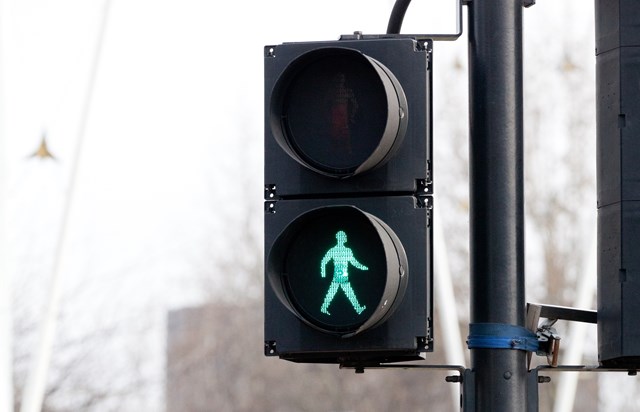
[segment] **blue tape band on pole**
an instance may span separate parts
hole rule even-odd
[[[537,336],[535,333],[523,327],[514,325],[495,323],[476,323],[470,325],[470,332],[467,342],[469,349],[503,349],[522,350],[532,352],[537,351],[539,346]]]

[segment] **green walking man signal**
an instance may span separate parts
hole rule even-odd
[[[360,315],[366,308],[366,306],[361,306],[350,284],[348,276],[348,269],[349,263],[359,270],[368,270],[368,267],[362,264],[356,260],[351,249],[345,246],[347,239],[345,231],[338,231],[336,234],[337,244],[327,251],[321,262],[321,276],[326,278],[326,265],[333,259],[334,271],[333,279],[325,297],[320,311],[326,315],[330,315],[328,308],[337,293],[338,289],[342,288],[348,299],[353,306],[355,311]]]

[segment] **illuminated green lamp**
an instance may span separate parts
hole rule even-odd
[[[382,324],[393,312],[401,301],[405,291],[409,273],[405,251],[396,235],[389,226],[373,215],[352,206],[332,206],[315,209],[296,218],[279,236],[269,254],[267,272],[271,285],[281,302],[303,322],[321,331],[347,338]]]

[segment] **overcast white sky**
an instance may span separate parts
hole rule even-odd
[[[262,46],[288,41],[337,39],[340,34],[361,30],[367,33],[384,32],[393,1],[327,1],[316,3],[282,0],[266,2],[150,1],[112,1],[86,126],[68,229],[70,238],[64,249],[69,272],[81,271],[83,277],[109,273],[109,278],[133,264],[138,276],[152,270],[147,262],[171,265],[168,260],[187,249],[195,248],[202,230],[211,230],[203,222],[211,219],[211,209],[237,209],[244,193],[255,193],[255,211],[260,211],[262,160]],[[80,0],[20,2],[5,0],[4,54],[6,163],[8,171],[8,208],[11,221],[11,235],[23,239],[32,229],[27,221],[41,218],[55,228],[69,184],[69,174],[77,145],[93,56],[105,2]],[[415,2],[407,16],[405,31],[424,32],[419,18],[424,14],[425,5]],[[44,132],[51,151],[58,160],[54,162],[27,158],[38,146]],[[249,184],[233,179],[243,168],[255,177]],[[449,2],[449,28],[454,27],[453,3]],[[186,296],[190,295],[184,281],[176,278]],[[57,239],[50,232],[50,245]],[[173,294],[176,306],[182,301]]]

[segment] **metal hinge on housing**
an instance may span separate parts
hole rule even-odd
[[[426,335],[427,342],[431,342],[433,341],[432,330],[433,325],[431,317],[427,318],[427,337]]]
[[[415,196],[417,204],[417,208],[425,208],[431,210],[433,207],[433,200],[432,196],[416,194],[418,195]]]
[[[265,187],[265,200],[275,200],[277,199],[276,186],[275,184],[266,184]]]
[[[418,346],[418,350],[422,351],[426,351],[429,350],[431,340],[426,336],[418,336],[417,335],[416,340]]]
[[[266,201],[265,204],[265,213],[276,213],[276,205],[277,201]]]
[[[422,208],[427,209],[427,227],[431,227],[432,223],[433,203],[433,196],[423,195],[418,194],[415,196],[416,202],[416,208]]]
[[[277,350],[277,346],[275,341],[265,341],[265,350],[264,352],[265,356],[276,356],[278,355]]]
[[[429,196],[433,194],[433,183],[428,177],[424,179],[417,179],[416,182],[416,195],[419,196]]]
[[[265,187],[265,213],[276,213],[275,205],[277,200],[276,185],[274,184],[266,184]]]

